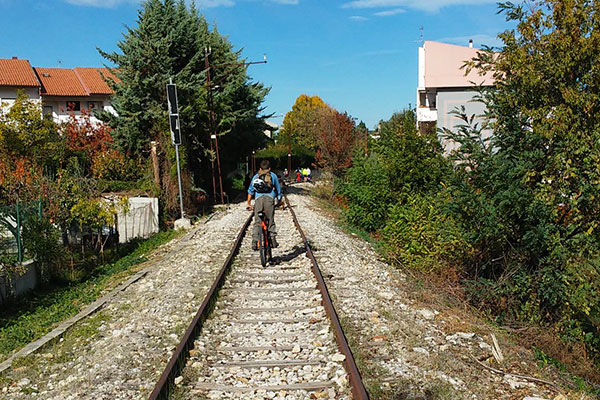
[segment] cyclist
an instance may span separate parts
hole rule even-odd
[[[267,160],[262,160],[260,164],[260,168],[257,174],[252,178],[248,189],[247,206],[248,210],[254,210],[254,223],[252,233],[252,250],[259,250],[258,243],[261,226],[258,212],[264,212],[269,220],[269,224],[268,228],[271,238],[271,247],[275,248],[279,246],[276,240],[276,225],[274,219],[274,215],[275,207],[282,197],[281,188],[276,174],[271,171],[270,162]],[[251,202],[252,196],[255,196],[255,204],[253,208]]]

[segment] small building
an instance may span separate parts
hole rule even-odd
[[[275,135],[275,134],[279,129],[279,125],[271,121],[267,120],[265,122],[267,126],[268,127],[264,130],[264,134],[271,139],[273,139]]]
[[[95,110],[106,110],[114,112],[110,98],[113,92],[105,80],[110,78],[115,82],[117,78],[106,68],[82,68],[78,67],[73,69],[55,68],[35,68],[36,73],[42,85],[41,94],[44,114],[51,115],[56,122],[63,122],[68,121],[70,115],[80,116],[84,111],[91,112]]]
[[[14,57],[11,59],[0,59],[0,103],[4,108],[11,107],[15,100],[17,95],[17,90],[21,89],[28,95],[30,99],[41,101],[40,89],[41,85],[35,73],[28,60],[21,60]]]
[[[36,67],[32,68],[28,60],[21,60],[14,57],[10,59],[0,59],[0,102],[5,107],[10,107],[16,98],[18,90],[22,90],[31,100],[40,100],[44,115],[51,115],[56,123],[68,121],[70,114],[80,117],[85,111],[104,110],[114,113],[111,101],[113,91],[107,82],[108,79],[118,83],[118,78],[106,68],[84,68],[78,67],[73,69],[61,68],[44,68]],[[91,122],[100,122],[92,116]]]
[[[432,41],[425,41],[422,47],[419,47],[418,60],[417,115],[417,123],[420,131],[446,128],[452,130],[462,122],[449,112],[464,105],[467,115],[482,115],[485,111],[484,104],[473,100],[477,93],[474,89],[479,85],[494,85],[494,80],[491,73],[481,76],[475,69],[467,75],[462,67],[467,61],[475,57],[479,49],[473,47],[471,40],[468,47]],[[454,145],[441,140],[446,153],[452,149]]]

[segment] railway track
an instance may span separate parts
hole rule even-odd
[[[265,398],[288,399],[324,398],[329,399],[368,399],[368,395],[363,385],[316,261],[287,198],[288,206],[286,210],[276,212],[279,247],[272,252],[277,264],[266,268],[261,267],[258,253],[250,250],[252,214],[241,229],[230,254],[193,321],[187,330],[149,399],[186,399],[209,398],[261,399]]]

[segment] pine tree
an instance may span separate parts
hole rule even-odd
[[[118,116],[104,115],[114,129],[115,142],[126,153],[141,159],[146,158],[149,153],[149,142],[153,140],[160,142],[164,154],[173,154],[169,144],[168,112],[165,87],[170,78],[177,84],[179,109],[185,153],[183,158],[197,185],[206,185],[210,171],[209,155],[211,127],[210,111],[215,111],[215,130],[221,135],[220,150],[224,173],[245,155],[264,143],[265,116],[260,115],[263,110],[261,105],[268,91],[262,84],[250,82],[239,51],[234,51],[230,42],[217,31],[216,27],[211,28],[203,16],[199,15],[193,2],[189,7],[181,0],[147,0],[139,12],[136,27],[127,29],[123,40],[118,43],[119,51],[110,53],[99,51],[110,62],[115,65],[114,71],[120,80],[114,87],[113,105]],[[211,78],[213,82],[211,103],[206,83],[205,52],[210,47]]]

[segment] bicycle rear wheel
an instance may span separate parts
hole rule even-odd
[[[265,235],[263,230],[261,230],[260,235],[260,240],[259,238],[260,244],[259,251],[260,255],[261,265],[265,268],[266,268],[268,261],[268,253],[271,249],[268,249],[267,241],[265,239]]]

